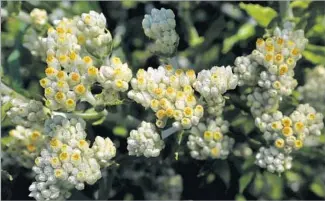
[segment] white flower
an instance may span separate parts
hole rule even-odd
[[[185,71],[181,69],[173,70],[172,66],[167,65],[165,66],[160,66],[156,69],[149,67],[147,71],[140,69],[137,73],[136,78],[132,78],[131,82],[132,90],[128,92],[128,97],[134,100],[146,108],[150,107],[155,112],[157,119],[156,123],[157,127],[161,128],[165,127],[166,123],[169,118],[176,120],[173,124],[181,125],[183,129],[188,129],[198,124],[199,120],[203,115],[204,110],[202,105],[198,104],[197,99],[194,94],[194,90],[191,85],[193,84],[196,78],[195,72],[192,70]]]
[[[219,67],[215,66],[208,70],[203,70],[199,72],[196,80],[193,84],[194,89],[200,93],[204,98],[208,105],[208,112],[213,115],[220,116],[222,112],[225,101],[222,95],[228,90],[235,89],[237,85],[238,81],[238,76],[233,74],[230,66],[224,67],[225,66]]]
[[[142,22],[142,26],[144,30],[145,35],[152,39],[156,40],[155,41],[150,48],[153,53],[162,55],[166,56],[170,56],[174,54],[177,48],[179,40],[179,37],[175,30],[176,25],[175,16],[172,10],[163,8],[159,10],[155,8],[151,10],[151,15],[145,15]]]
[[[31,11],[30,16],[33,24],[35,24],[35,26],[41,26],[46,24],[48,20],[48,18],[46,10],[42,9],[35,8]]]
[[[138,156],[144,155],[146,157],[155,157],[159,156],[160,152],[164,147],[164,142],[156,131],[155,127],[153,124],[146,122],[143,121],[140,126],[137,130],[131,130],[130,135],[127,140],[128,145],[127,148],[129,152],[129,155],[133,155]]]
[[[281,173],[287,170],[291,169],[292,165],[292,157],[291,157],[280,152],[274,147],[267,148],[265,147],[261,147],[256,155],[256,159],[255,162],[258,166],[262,168],[266,168],[269,172],[274,173],[274,172]]]
[[[105,138],[105,139],[99,136],[98,135],[95,139],[95,141],[91,149],[93,149],[95,156],[102,166],[103,165],[109,165],[109,160],[111,160],[116,154],[116,149],[113,143],[110,139],[111,138]]]
[[[219,117],[214,120],[208,119],[206,123],[200,123],[194,127],[190,130],[191,134],[188,138],[187,145],[190,150],[191,157],[198,160],[205,160],[210,157],[215,158],[225,159],[229,154],[234,144],[234,139],[229,137],[224,134],[228,132],[229,123],[221,118]]]
[[[13,123],[17,125],[21,125],[25,127],[34,128],[41,128],[44,122],[47,117],[45,113],[43,104],[41,102],[34,100],[30,100],[29,102],[25,102],[19,99],[15,98],[11,100],[12,107],[10,109],[7,113],[7,114],[9,118],[12,122]]]

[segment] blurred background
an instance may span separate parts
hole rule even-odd
[[[171,8],[176,16],[176,29],[180,39],[176,60],[180,68],[193,68],[196,72],[216,66],[233,65],[235,57],[250,54],[255,47],[255,41],[276,26],[280,26],[286,18],[296,23],[296,28],[304,30],[309,43],[295,70],[295,77],[300,85],[306,83],[304,77],[306,70],[325,64],[325,1],[299,1],[289,2],[283,1],[235,2],[185,2],[165,1],[161,2],[139,1],[95,2],[79,1],[27,1],[2,1],[1,6],[1,78],[3,82],[18,92],[30,98],[41,100],[43,92],[38,82],[44,75],[45,63],[38,57],[33,56],[26,47],[25,38],[30,28],[27,17],[33,8],[46,9],[50,24],[63,17],[71,17],[93,10],[103,13],[107,20],[107,28],[114,38],[113,55],[118,56],[135,72],[140,68],[158,67],[162,60],[148,51],[149,39],[143,34],[142,21],[144,15],[150,13],[152,8]],[[110,108],[116,115],[113,119],[106,119],[102,125],[88,125],[88,138],[93,140],[95,135],[110,136],[118,147],[118,167],[105,170],[104,177],[93,186],[89,186],[82,192],[75,191],[70,199],[74,200],[107,199],[129,200],[134,199],[229,199],[234,200],[257,199],[261,200],[270,199],[305,199],[310,200],[325,199],[325,140],[324,135],[318,140],[316,148],[310,149],[308,147],[295,157],[293,168],[280,176],[260,169],[255,166],[253,152],[259,149],[252,143],[247,143],[247,137],[259,134],[252,117],[238,108],[226,113],[226,117],[236,129],[231,131],[236,142],[236,148],[227,160],[197,161],[189,157],[183,142],[177,143],[179,136],[175,135],[166,139],[167,146],[160,157],[152,159],[127,157],[126,138],[129,131],[137,126],[132,120],[127,121],[123,118],[129,114],[140,120],[153,120],[153,114],[134,103],[128,103],[120,106]],[[27,200],[29,192],[28,188],[32,180],[31,170],[14,165],[2,163],[2,199]],[[4,120],[1,127],[3,137],[13,126]],[[293,99],[283,101],[285,109],[295,105]]]

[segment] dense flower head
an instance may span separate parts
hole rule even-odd
[[[248,94],[247,97],[241,95],[241,99],[246,100],[247,100],[247,104],[250,108],[251,113],[256,117],[261,115],[265,112],[269,112],[274,110],[278,108],[279,103],[282,99],[282,97],[277,95],[277,94],[269,90],[264,90],[260,88],[254,88],[252,93]]]
[[[266,168],[269,172],[274,173],[274,172],[281,173],[292,168],[292,157],[282,153],[276,148],[272,146],[268,148],[264,147],[261,147],[256,155],[256,159],[255,161],[256,165],[257,165],[262,168]]]
[[[325,103],[324,105],[325,99],[325,85],[320,83],[325,83],[325,67],[323,66],[317,66],[311,70],[307,71],[305,78],[305,85],[298,88],[298,90],[301,94],[300,98],[303,102],[308,103],[316,109],[324,114],[325,114]]]
[[[35,8],[31,11],[30,15],[32,22],[35,26],[41,26],[46,24],[48,20],[48,18],[46,10],[42,9]]]
[[[155,157],[159,156],[160,152],[164,147],[164,142],[161,138],[159,134],[157,132],[155,126],[151,123],[147,123],[149,122],[142,121],[141,124],[137,130],[131,130],[130,135],[127,140],[127,148],[129,152],[129,155],[142,156],[142,155],[146,157]]]
[[[46,106],[53,110],[58,110],[71,111],[75,110],[77,102],[85,101],[93,105],[98,105],[95,95],[91,93],[91,87],[96,83],[99,76],[99,70],[96,66],[96,57],[103,57],[108,55],[110,51],[108,45],[111,41],[111,37],[110,33],[105,31],[106,20],[104,16],[93,11],[88,14],[84,14],[80,17],[76,17],[72,19],[63,18],[55,23],[55,28],[51,27],[48,31],[48,37],[46,38],[47,52],[47,67],[45,70],[46,77],[40,80],[40,84],[44,88],[44,92],[46,99]],[[93,26],[89,26],[91,22]]]
[[[192,86],[196,78],[195,72],[191,70],[186,71],[181,69],[174,70],[169,64],[165,66],[160,66],[156,69],[149,67],[147,71],[142,69],[138,70],[136,77],[131,80],[132,89],[128,93],[128,97],[134,100],[146,108],[151,108],[155,113],[157,118],[156,125],[160,128],[165,127],[167,120],[170,118],[176,121],[172,124],[176,127],[181,127],[188,130],[192,125],[197,125],[200,119],[203,115],[204,110],[202,105],[198,104],[197,100],[194,94],[194,90]]]
[[[43,125],[47,116],[44,110],[44,107],[42,103],[38,101],[34,100],[30,100],[27,102],[17,98],[10,99],[12,106],[8,112],[7,110],[7,114],[12,123],[23,126],[29,128],[36,128],[40,129]]]
[[[293,30],[293,24],[289,23],[285,23],[282,31],[278,26],[274,31],[272,35],[264,39],[260,38],[256,40],[256,49],[249,55],[245,57],[238,57],[235,62],[234,72],[238,75],[240,86],[246,85],[255,87],[252,93],[248,95],[247,100],[252,112],[254,116],[258,116],[265,112],[276,109],[278,108],[278,104],[282,99],[282,97],[291,95],[294,89],[297,85],[297,82],[294,78],[294,68],[298,60],[302,57],[301,54],[305,47],[308,41],[304,36],[304,30]]]
[[[194,159],[201,160],[205,160],[209,158],[220,159],[225,159],[229,155],[230,151],[233,147],[234,143],[234,139],[229,137],[225,135],[228,131],[229,123],[220,117],[214,119],[208,119],[205,123],[201,122],[190,130],[190,134],[188,138],[187,145],[190,150],[190,154]]]
[[[152,52],[160,55],[169,56],[173,55],[176,51],[179,41],[179,37],[175,30],[176,25],[175,16],[172,10],[170,9],[161,8],[160,10],[154,8],[151,11],[151,15],[146,14],[142,22],[142,26],[144,30],[144,34],[155,41],[151,48]]]
[[[106,28],[106,19],[102,12],[101,14],[100,14],[94,11],[90,11],[89,13],[83,13],[79,19],[77,21],[77,26],[79,30],[78,37],[78,38],[81,43],[81,44],[85,46],[88,52],[95,56],[99,57],[103,57],[107,55],[108,55],[111,50],[112,42],[112,37],[110,33]]]
[[[259,127],[264,136],[266,140],[274,144],[275,147],[283,151],[288,154],[294,150],[302,148],[307,137],[312,136],[318,136],[321,134],[321,130],[324,126],[323,121],[323,116],[321,113],[317,113],[314,108],[310,107],[307,103],[303,105],[299,105],[296,110],[292,112],[288,117],[284,115],[279,111],[272,113],[264,113],[261,117],[257,117],[255,121],[257,127]]]
[[[6,144],[2,146],[2,150],[8,154],[11,160],[15,160],[18,164],[23,166],[27,168],[31,168],[33,165],[35,159],[39,154],[41,150],[44,145],[45,140],[45,136],[37,130],[26,128],[22,126],[16,126],[16,128],[9,131],[9,138],[10,138]]]
[[[257,84],[258,76],[258,71],[259,73],[258,67],[258,63],[252,59],[251,60],[251,55],[247,56],[241,56],[236,58],[235,62],[235,66],[233,70],[235,75],[237,75],[238,79],[238,86],[248,85],[249,86],[254,86]]]
[[[35,165],[32,170],[36,173],[36,181],[32,183],[29,189],[31,191],[30,196],[35,198],[37,200],[50,200],[65,199],[69,197],[70,195],[69,191],[75,188],[78,190],[83,190],[86,183],[92,185],[102,177],[100,169],[103,166],[109,165],[109,160],[115,156],[116,151],[114,146],[110,139],[104,139],[98,136],[96,138],[92,148],[89,143],[85,138],[86,136],[85,130],[85,123],[82,119],[73,117],[74,116],[66,117],[57,115],[45,122],[44,132],[48,135],[52,137],[49,142],[41,152],[40,156],[35,159]]]
[[[132,77],[132,72],[127,63],[122,63],[119,57],[113,57],[112,56],[111,61],[109,66],[101,66],[99,72],[99,76],[98,80],[102,87],[105,89],[113,90],[121,92],[125,92],[129,87],[129,83]]]
[[[230,66],[224,67],[225,66],[219,67],[215,66],[208,70],[203,70],[199,72],[197,78],[193,84],[194,89],[200,93],[204,98],[208,105],[208,112],[213,115],[217,116],[221,115],[222,111],[225,101],[222,95],[228,90],[235,89],[237,85],[238,81],[237,75],[234,75],[232,71]]]

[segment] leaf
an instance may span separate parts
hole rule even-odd
[[[128,131],[125,127],[119,126],[115,126],[113,129],[113,134],[121,137],[126,137],[128,133]]]
[[[239,182],[239,192],[242,193],[243,193],[244,189],[245,190],[252,180],[254,175],[254,172],[249,172],[247,173],[246,173],[242,176],[240,177]]]
[[[314,64],[325,64],[325,47],[323,46],[319,46],[311,44],[308,44],[305,51],[302,53],[305,58]]]
[[[13,139],[11,136],[4,136],[6,137],[2,137],[1,140],[1,146],[5,147],[9,145]]]
[[[234,45],[240,41],[242,41],[246,40],[255,34],[255,27],[253,24],[249,23],[246,23],[241,26],[236,34],[230,37],[225,39],[223,42],[223,46],[222,53],[224,54],[230,51]]]
[[[310,190],[318,196],[320,197],[324,197],[325,199],[325,185],[323,181],[318,177],[319,178],[314,179],[313,183],[311,184],[309,188],[310,188]]]
[[[246,201],[246,197],[245,199],[244,195],[240,194],[238,194],[235,196],[235,200],[240,201]]]
[[[266,171],[264,174],[266,180],[269,186],[268,187],[268,196],[272,199],[276,200],[280,200],[282,198],[283,194],[283,181],[281,177],[277,175]]]
[[[2,104],[1,111],[1,121],[3,121],[5,119],[7,111],[12,107],[12,105],[11,101],[8,101],[8,102],[3,105]]]
[[[225,184],[227,189],[228,187],[229,189],[230,179],[231,179],[230,168],[228,162],[225,160],[221,160],[220,162],[218,161],[219,162],[215,165],[217,170],[217,171],[214,172],[222,179],[222,180]]]
[[[296,1],[292,1],[290,4],[290,7],[293,8],[298,8],[305,9],[309,7],[309,4],[312,2],[309,0],[294,0]]]
[[[263,176],[262,176],[260,172],[257,172],[254,180],[254,193],[255,195],[259,195],[261,192],[264,186]]]
[[[8,172],[5,170],[1,170],[1,178],[2,182],[6,180],[12,181],[13,179],[12,175]]]
[[[105,121],[106,117],[107,116],[102,116],[101,118],[93,122],[92,125],[97,126],[95,125],[100,125]]]
[[[241,9],[245,10],[251,17],[255,19],[258,24],[263,27],[267,27],[268,25],[272,20],[274,18],[278,15],[276,11],[269,7],[264,7],[257,4],[246,4],[242,2],[239,5]]]
[[[300,175],[299,174],[292,171],[286,171],[284,175],[285,175],[286,179],[290,182],[297,182],[302,181],[302,179]]]

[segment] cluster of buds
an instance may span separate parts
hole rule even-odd
[[[91,185],[101,178],[101,173],[100,168],[109,165],[109,161],[115,156],[116,149],[110,139],[104,139],[98,136],[96,138],[92,148],[86,140],[85,123],[82,119],[71,116],[64,117],[57,115],[50,119],[45,122],[44,132],[52,138],[41,152],[40,156],[35,159],[35,165],[32,169],[36,174],[35,180],[28,189],[31,191],[30,196],[35,198],[37,200],[58,200],[67,199],[70,195],[69,191],[75,188],[78,190],[83,190],[86,183]]]
[[[46,113],[45,113],[43,104],[40,102],[35,100],[31,100],[27,102],[17,98],[13,98],[13,99],[9,101],[11,102],[12,106],[7,112],[8,117],[11,121],[14,124],[29,128],[38,128],[38,129],[42,127],[47,117]]]
[[[302,57],[301,54],[305,47],[308,41],[304,36],[303,30],[294,31],[291,23],[285,23],[283,31],[276,27],[272,36],[265,39],[259,38],[256,42],[256,49],[248,57],[238,57],[235,63],[236,74],[238,74],[240,78],[240,85],[255,86],[256,88],[251,92],[255,95],[250,94],[248,103],[254,116],[258,116],[272,108],[273,109],[277,109],[279,101],[281,101],[283,96],[289,96],[297,85],[297,82],[294,78],[294,68],[298,60]]]
[[[134,100],[146,108],[151,108],[155,113],[157,118],[156,125],[160,128],[165,127],[167,121],[170,117],[175,120],[172,126],[179,128],[188,129],[198,124],[200,119],[203,115],[204,110],[202,105],[198,104],[197,100],[194,94],[194,90],[192,86],[196,79],[195,71],[191,70],[185,71],[181,69],[174,70],[169,64],[165,66],[160,66],[156,69],[149,67],[147,71],[140,69],[137,73],[136,78],[132,78],[131,83],[132,89],[128,93],[128,97]]]
[[[97,99],[101,99],[102,104],[107,104],[111,103],[115,101],[119,98],[119,92],[124,92],[128,90],[129,88],[129,83],[132,77],[132,72],[127,63],[122,63],[119,57],[112,57],[108,66],[101,66],[99,72],[97,80],[101,85],[103,88],[103,90],[101,94],[96,96]]]
[[[46,10],[42,9],[35,8],[31,11],[30,15],[32,23],[36,28],[42,26],[43,26],[48,22],[48,18]]]
[[[105,82],[105,78],[115,80],[117,87],[125,89],[125,81],[130,79],[130,72],[126,64],[115,63],[113,67],[117,72],[112,72],[104,66],[101,71],[101,75],[99,75],[99,69],[95,66],[96,62],[90,55],[101,58],[109,54],[110,50],[109,45],[112,39],[110,33],[105,31],[106,21],[104,16],[93,11],[88,14],[82,14],[82,16],[69,19],[64,18],[56,23],[55,29],[51,27],[48,31],[48,36],[45,40],[47,48],[47,57],[46,61],[48,66],[45,70],[46,78],[40,79],[40,84],[45,90],[46,106],[53,110],[73,111],[79,101],[85,101],[94,106],[112,97],[117,95],[108,90],[104,90],[98,101],[95,95],[91,93],[91,88],[96,82],[100,81]],[[109,73],[118,73],[112,75]],[[110,96],[103,98],[103,96]],[[129,71],[125,71],[127,68]]]
[[[183,191],[183,180],[181,175],[175,173],[174,169],[170,168],[166,169],[168,170],[164,170],[165,174],[160,175],[155,178],[153,182],[153,188],[149,188],[151,189],[155,189],[155,191],[150,190],[146,190],[143,192],[145,192],[144,196],[146,200],[180,200],[182,191]]]
[[[288,117],[284,115],[279,111],[269,114],[265,113],[260,117],[255,118],[256,124],[263,133],[266,140],[274,144],[275,147],[283,151],[288,154],[295,150],[302,148],[305,140],[308,136],[318,136],[321,134],[321,130],[324,126],[323,121],[323,116],[321,113],[317,113],[314,108],[311,107],[307,104],[303,105],[299,105],[296,110],[292,112]]]
[[[325,98],[325,85],[320,83],[325,83],[325,67],[323,66],[318,66],[313,69],[308,71],[307,71],[305,79],[305,85],[298,88],[298,90],[301,94],[300,99],[304,102],[308,103],[316,109],[324,114],[325,114],[325,104],[324,106]]]
[[[199,160],[205,160],[209,158],[220,159],[225,159],[229,155],[230,151],[233,147],[235,140],[225,135],[228,131],[229,127],[229,123],[221,118],[220,116],[215,119],[208,119],[206,123],[200,123],[196,126],[191,128],[190,133],[191,133],[188,138],[187,145],[190,150],[190,154],[192,158]]]
[[[81,45],[85,46],[86,50],[91,54],[96,57],[102,58],[106,56],[110,53],[112,46],[112,37],[110,33],[106,28],[106,20],[105,16],[94,11],[90,11],[89,13],[83,13],[77,21],[77,28],[79,29],[79,33],[77,34],[78,40]]]
[[[274,172],[281,173],[292,168],[292,157],[282,153],[276,148],[272,146],[272,147],[269,148],[261,147],[256,155],[256,159],[255,164],[262,168],[266,168],[269,172],[274,173]]]
[[[209,70],[203,70],[199,72],[196,80],[193,84],[193,86],[204,98],[207,103],[207,110],[210,115],[221,116],[225,102],[225,98],[222,95],[228,90],[236,88],[238,81],[237,75],[233,74],[230,66],[224,67],[225,66],[219,67],[214,66]]]
[[[129,152],[129,155],[142,156],[142,155],[146,157],[155,157],[159,156],[160,152],[164,147],[164,142],[156,131],[155,126],[151,123],[150,123],[143,121],[140,126],[137,130],[131,130],[130,135],[127,140],[127,148]]]
[[[155,41],[151,48],[152,52],[156,54],[170,57],[176,52],[179,41],[179,37],[175,30],[176,25],[175,16],[172,10],[170,9],[161,8],[160,10],[154,8],[151,11],[151,15],[146,14],[142,22],[142,26],[144,30],[144,34]]]
[[[35,159],[40,153],[43,146],[44,146],[45,138],[39,131],[26,128],[22,126],[16,126],[16,128],[12,130],[9,131],[9,136],[8,143],[5,144],[2,148],[3,151],[7,153],[10,158],[10,159],[15,161],[19,164],[27,168],[31,168],[33,165]]]
[[[44,61],[46,60],[46,52],[47,50],[46,39],[41,37],[37,31],[34,27],[31,27],[27,29],[23,37],[23,46],[30,51],[32,55],[36,57],[40,57],[41,60]]]

